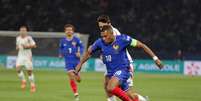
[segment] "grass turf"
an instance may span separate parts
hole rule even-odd
[[[35,75],[37,87],[37,92],[32,95],[29,91],[29,86],[24,92],[20,88],[20,83],[16,73],[14,70],[7,70],[0,68],[0,101],[74,101],[73,95],[70,89],[66,73],[64,71],[60,71],[36,70]],[[146,95],[150,97],[150,101],[201,101],[201,77],[192,77],[180,75],[170,74],[154,74],[136,73],[134,82],[136,90],[142,95]],[[106,101],[105,94],[103,88],[103,73],[91,72],[82,73],[82,81],[79,85],[80,101]]]

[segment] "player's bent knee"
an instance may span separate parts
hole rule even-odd
[[[28,75],[31,75],[32,74],[32,70],[27,70]]]

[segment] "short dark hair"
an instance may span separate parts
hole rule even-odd
[[[71,24],[66,24],[64,27],[64,31],[66,27],[67,28],[70,27],[74,30],[72,31],[75,31],[75,27]]]
[[[112,33],[113,33],[113,29],[111,25],[104,25],[102,28],[101,32],[105,32],[106,31]]]
[[[22,27],[21,25],[19,29],[24,28],[28,31],[29,30],[28,26],[24,25],[22,25]]]
[[[109,16],[105,15],[100,15],[97,19],[97,23],[100,22],[107,23],[111,23]]]

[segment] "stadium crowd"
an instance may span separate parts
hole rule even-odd
[[[18,30],[19,26],[20,25],[24,24],[28,25],[31,31],[63,31],[63,26],[67,23],[71,23],[76,26],[76,30],[83,33],[90,34],[89,44],[91,44],[94,40],[98,38],[97,34],[99,33],[97,29],[96,20],[97,17],[102,14],[106,14],[110,16],[111,19],[114,26],[120,30],[120,32],[125,33],[142,41],[150,46],[158,54],[163,58],[170,59],[175,58],[186,59],[190,59],[193,55],[196,60],[196,55],[199,59],[201,56],[201,18],[200,7],[201,1],[199,0],[70,0],[72,1],[64,0],[53,0],[55,1],[47,0],[0,0],[0,30]],[[132,52],[136,58],[147,58],[143,54],[142,56],[140,51],[136,50]],[[57,51],[56,49],[52,51]]]

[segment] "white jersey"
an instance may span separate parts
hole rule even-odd
[[[33,40],[31,36],[27,36],[23,38],[20,36],[19,35],[16,39],[16,46],[19,47],[18,54],[18,58],[32,58],[32,53],[31,49],[24,49],[23,46],[31,45],[35,45],[36,44],[34,40]]]
[[[115,35],[116,36],[121,35],[121,34],[118,29],[117,29],[112,26],[114,36]]]

